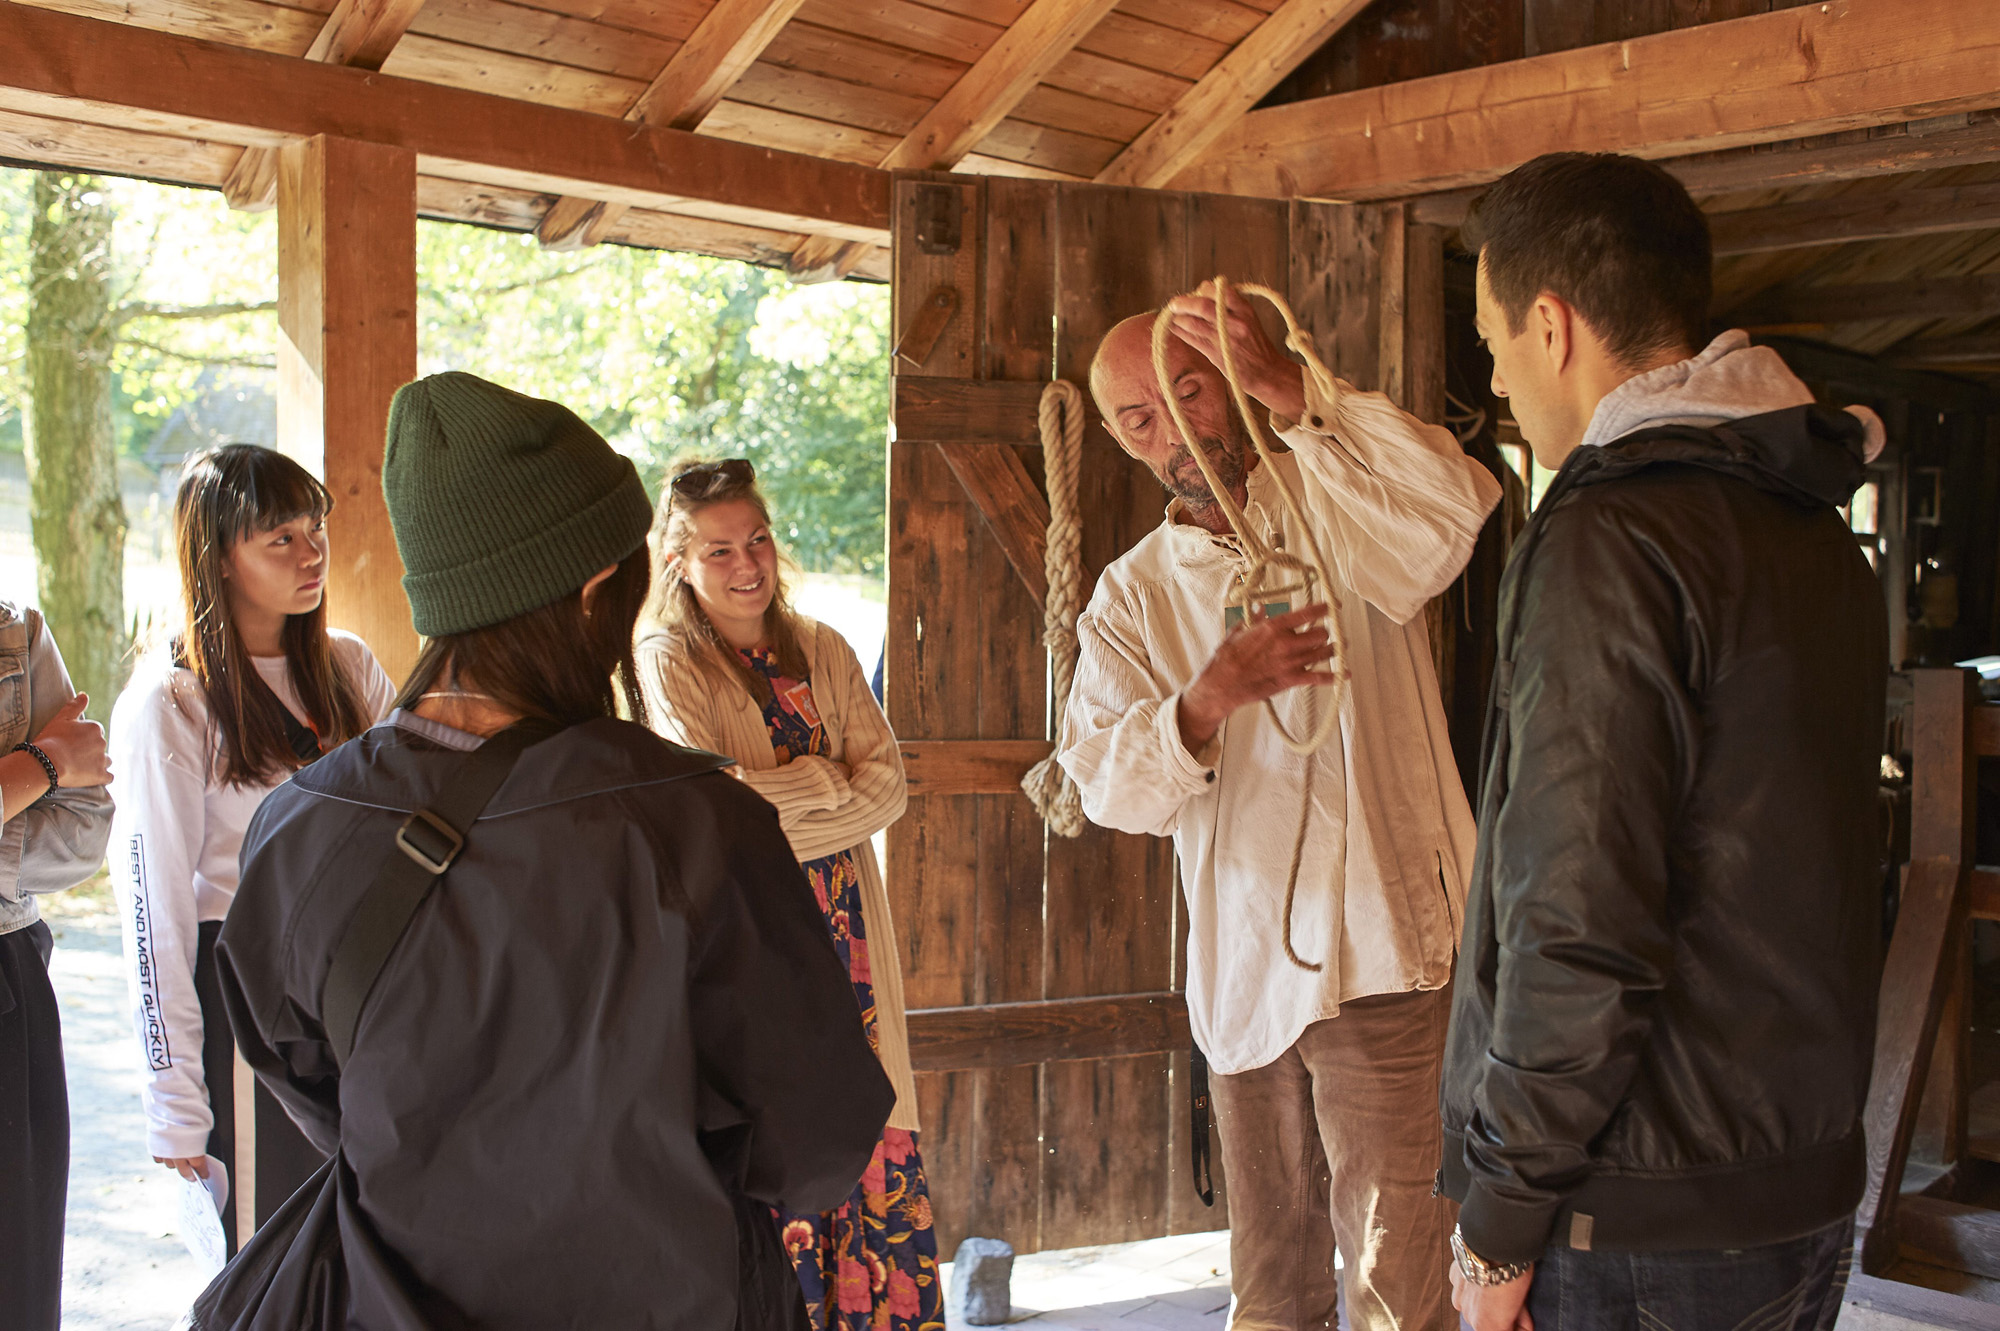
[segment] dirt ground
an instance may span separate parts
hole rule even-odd
[[[205,1283],[178,1234],[178,1201],[174,1176],[147,1154],[139,1091],[142,1062],[129,1017],[118,926],[107,881],[102,874],[86,886],[42,900],[57,945],[50,968],[61,1008],[71,1114],[71,1149],[63,1296],[65,1331],[168,1331]]]

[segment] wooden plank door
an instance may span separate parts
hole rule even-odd
[[[1017,783],[1053,735],[1040,598],[1044,501],[1034,403],[1051,376],[1087,386],[1089,360],[1106,330],[1219,272],[1285,290],[1340,374],[1410,402],[1433,421],[1442,413],[1442,296],[1436,232],[1407,226],[1400,206],[1346,207],[958,175],[901,176],[895,191],[896,437],[891,446],[887,708],[911,773],[911,810],[888,834],[888,880],[905,967],[923,1124],[922,1144],[944,1256],[968,1233],[1006,1239],[1023,1252],[1222,1227],[1227,1207],[1202,1208],[1188,1179],[1187,1024],[1181,996],[1184,922],[1170,842],[1091,829],[1074,841],[1049,835]],[[1161,520],[1165,501],[1158,483],[1105,433],[1092,411],[1080,475],[1084,557],[1091,580]]]

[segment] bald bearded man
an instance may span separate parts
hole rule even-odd
[[[1335,738],[1310,757],[1290,753],[1262,702],[1270,698],[1292,736],[1308,734],[1331,650],[1321,607],[1285,605],[1251,623],[1230,623],[1224,609],[1245,562],[1241,544],[1170,416],[1150,356],[1151,313],[1125,319],[1102,342],[1091,370],[1092,393],[1117,443],[1158,478],[1171,496],[1163,523],[1105,571],[1079,624],[1081,654],[1059,753],[1096,824],[1174,838],[1189,915],[1187,995],[1195,1041],[1210,1066],[1229,1195],[1234,1328],[1333,1328],[1336,1316],[1335,1248],[1344,1253],[1348,1322],[1358,1331],[1445,1331],[1456,1326],[1444,1273],[1452,1208],[1432,1191],[1440,1141],[1436,1107],[1452,970],[1473,842],[1473,822],[1453,761],[1422,610],[1462,569],[1501,488],[1447,433],[1345,383],[1328,399],[1271,343],[1239,296],[1226,324],[1243,383],[1289,448],[1273,467],[1297,494],[1332,573],[1352,683]],[[1227,394],[1211,294],[1177,298],[1167,361],[1171,387],[1219,480],[1269,543],[1303,554],[1309,533],[1296,529]],[[1284,908],[1292,850],[1302,817],[1306,832],[1294,908]]]

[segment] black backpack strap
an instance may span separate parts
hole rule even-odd
[[[544,722],[522,721],[487,739],[478,749],[462,754],[445,788],[431,804],[410,814],[395,832],[396,853],[391,853],[350,919],[338,943],[322,992],[322,1021],[339,1064],[345,1066],[351,1054],[360,1015],[375,982],[428,893],[462,851],[469,830],[504,781],[525,748],[553,734],[556,728]]]
[[[319,736],[280,701],[280,709],[288,744],[302,764],[308,765],[320,758],[323,752]]]
[[[1191,1146],[1192,1150],[1191,1166],[1194,1187],[1204,1206],[1213,1206],[1214,1196],[1211,1174],[1211,1100],[1207,1060],[1198,1046],[1191,1050],[1190,1071]]]
[[[324,751],[318,734],[296,716],[280,699],[279,709],[288,745],[302,765],[309,765],[322,756]],[[183,637],[176,635],[169,643],[170,662],[176,669],[189,669]]]

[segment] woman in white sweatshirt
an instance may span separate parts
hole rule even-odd
[[[234,1049],[215,974],[214,942],[238,883],[238,853],[247,823],[267,793],[323,751],[359,734],[388,710],[394,686],[361,639],[326,627],[323,597],[331,495],[297,463],[269,449],[239,443],[190,459],[177,492],[175,519],[183,614],[179,633],[140,664],[114,708],[111,729],[116,803],[108,860],[119,899],[135,1021],[147,1073],[142,1089],[150,1154],[187,1177],[205,1176],[211,1154],[238,1174]],[[262,1088],[256,1089],[253,1198],[260,1221],[310,1174],[320,1158]],[[234,1251],[237,1205],[232,1200],[223,1220]]]
[[[773,805],[812,886],[854,987],[868,1036],[897,1092],[897,1104],[867,1170],[844,1205],[815,1215],[782,1214],[783,1232],[816,1331],[918,1331],[944,1325],[932,1209],[920,1152],[899,962],[887,898],[870,839],[902,815],[907,796],[898,746],[851,647],[837,632],[790,609],[766,504],[746,459],[683,466],[668,484],[655,525],[655,575],[636,657],[651,723],[671,740],[733,757],[736,775]]]

